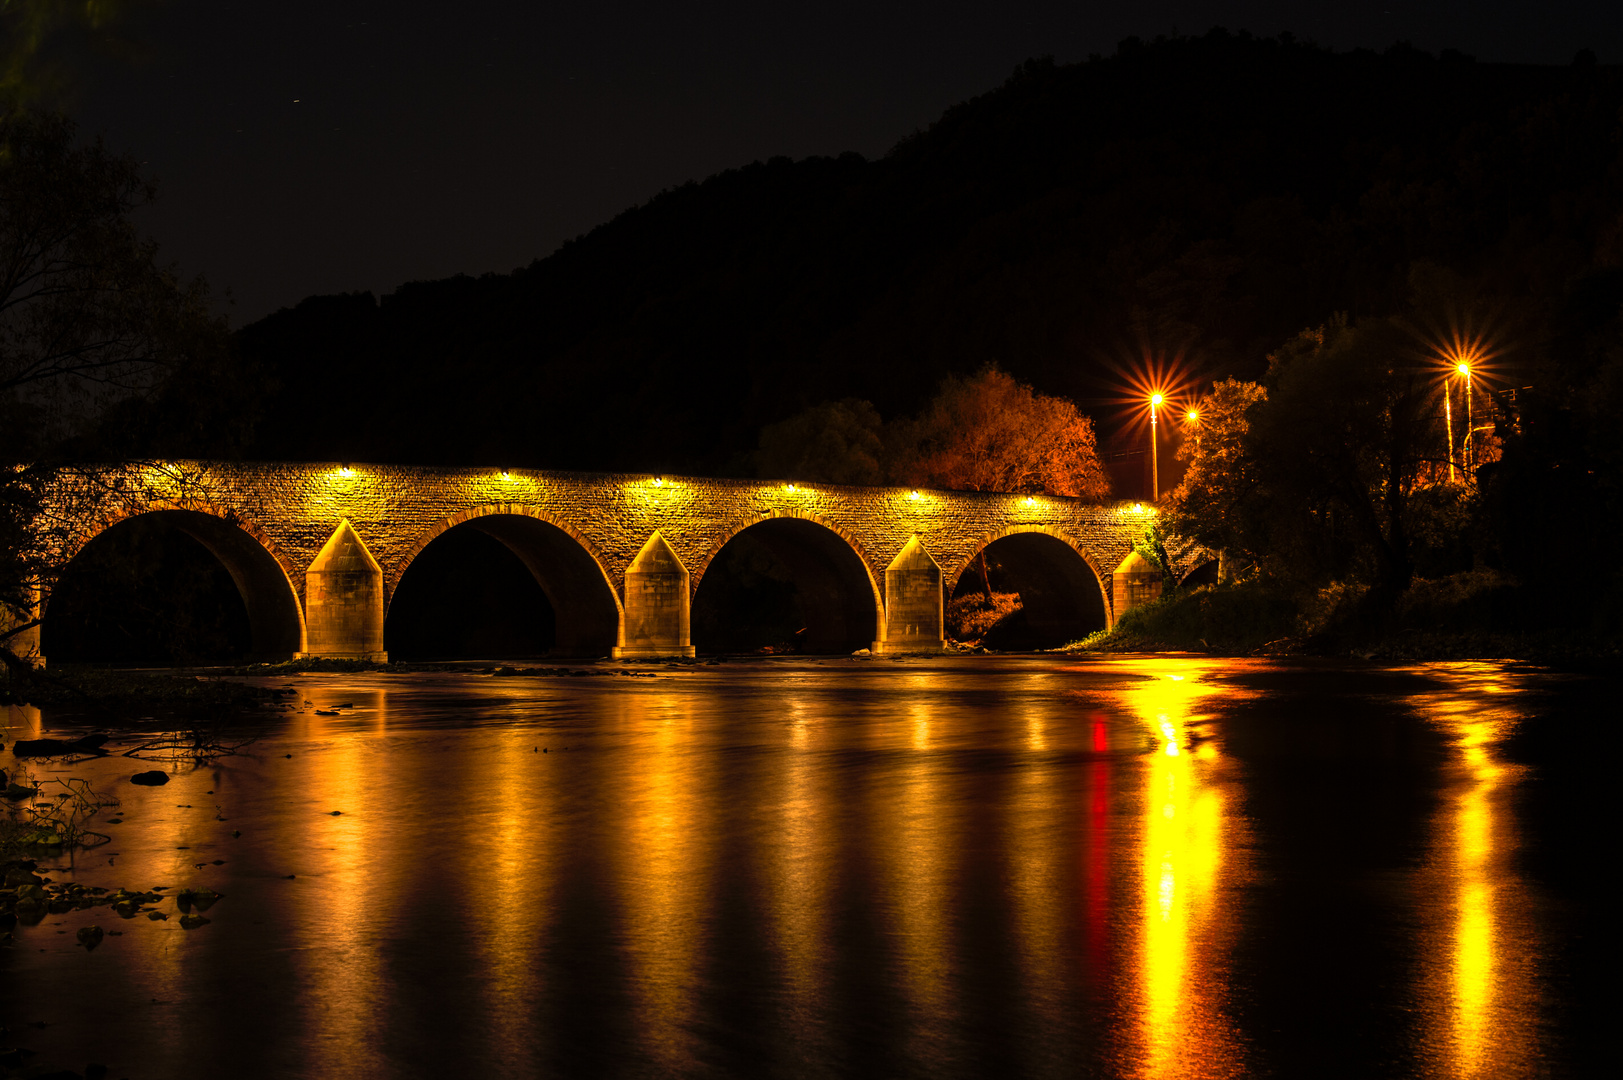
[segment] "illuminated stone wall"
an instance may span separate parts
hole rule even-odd
[[[418,551],[450,527],[502,514],[537,519],[565,532],[596,562],[623,611],[626,571],[657,529],[686,568],[696,591],[709,564],[727,541],[751,525],[773,517],[798,517],[818,522],[844,538],[863,561],[877,602],[883,605],[884,571],[915,535],[940,567],[947,595],[980,549],[1003,535],[1037,531],[1062,539],[1086,561],[1097,577],[1107,617],[1114,621],[1111,575],[1149,519],[1149,510],[1132,503],[1103,505],[1065,498],[867,487],[809,486],[773,482],[642,475],[403,467],[371,464],[205,463],[180,462],[125,470],[124,494],[103,501],[63,545],[64,559],[105,527],[127,516],[158,509],[183,508],[226,518],[252,536],[280,563],[295,594],[304,602],[307,572],[342,520],[349,523],[381,569],[385,605]],[[1201,559],[1198,552],[1183,555],[1184,571]]]

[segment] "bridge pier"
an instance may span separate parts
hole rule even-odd
[[[382,570],[347,520],[342,520],[306,573],[306,656],[387,661],[384,645],[384,595]]]
[[[873,654],[894,653],[940,652],[945,650],[943,576],[939,566],[914,534],[885,571],[884,639],[873,642]]]
[[[1160,599],[1163,588],[1162,573],[1135,551],[1131,551],[1119,564],[1112,577],[1113,599],[1113,626],[1131,608]]]
[[[656,529],[625,572],[625,592],[621,639],[610,654],[616,659],[695,656],[695,649],[691,642],[691,610],[690,575],[675,552]]]

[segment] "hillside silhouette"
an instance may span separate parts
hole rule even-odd
[[[997,89],[957,106],[876,161],[855,156],[759,162],[667,191],[514,273],[405,284],[389,295],[314,296],[238,331],[240,347],[270,381],[250,456],[745,474],[760,428],[824,400],[866,398],[888,419],[918,410],[947,373],[967,374],[992,361],[1041,392],[1073,398],[1107,437],[1125,422],[1118,399],[1128,373],[1152,357],[1199,378],[1259,375],[1269,350],[1334,313],[1385,315],[1412,305],[1416,267],[1438,268],[1471,303],[1514,314],[1518,340],[1535,353],[1564,297],[1623,262],[1623,72],[1582,54],[1568,67],[1493,65],[1406,48],[1338,53],[1306,44],[1214,30],[1201,38],[1123,42],[1114,55],[1073,65],[1028,61]]]

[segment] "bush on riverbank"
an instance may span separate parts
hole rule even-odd
[[[1171,594],[1162,599],[1130,609],[1113,628],[1093,634],[1072,648],[1113,652],[1177,650],[1206,650],[1224,653],[1248,653],[1298,630],[1299,608],[1290,597],[1253,581],[1239,584],[1219,584]]]
[[[979,644],[996,630],[999,625],[1021,611],[1021,601],[1018,593],[993,592],[989,598],[984,592],[974,591],[952,598],[946,606],[947,636],[955,641],[966,644]]]
[[[1174,594],[1128,611],[1114,628],[1094,634],[1072,648],[1111,652],[1186,650],[1227,654],[1273,654],[1350,655],[1380,660],[1522,659],[1542,663],[1617,664],[1623,645],[1616,636],[1573,627],[1529,630],[1532,599],[1515,581],[1491,570],[1475,570],[1432,580],[1417,579],[1401,599],[1392,620],[1371,623],[1361,587],[1335,584],[1310,595],[1297,595],[1263,580],[1207,586]]]

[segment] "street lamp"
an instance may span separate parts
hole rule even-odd
[[[1471,453],[1473,432],[1471,367],[1468,361],[1460,361],[1455,368],[1462,381],[1467,413],[1467,424],[1462,451],[1465,469],[1468,475],[1471,469],[1472,453]],[[1452,443],[1452,428],[1450,430]]]
[[[1156,428],[1157,424],[1157,408],[1162,405],[1164,398],[1161,393],[1153,393],[1149,399],[1151,411],[1150,421],[1151,425],[1152,477],[1152,503],[1158,502],[1158,453]]]
[[[1444,382],[1445,404],[1445,425],[1447,434],[1449,483],[1452,485],[1456,480],[1454,450],[1454,435],[1452,423],[1452,400],[1451,379],[1445,376]]]

